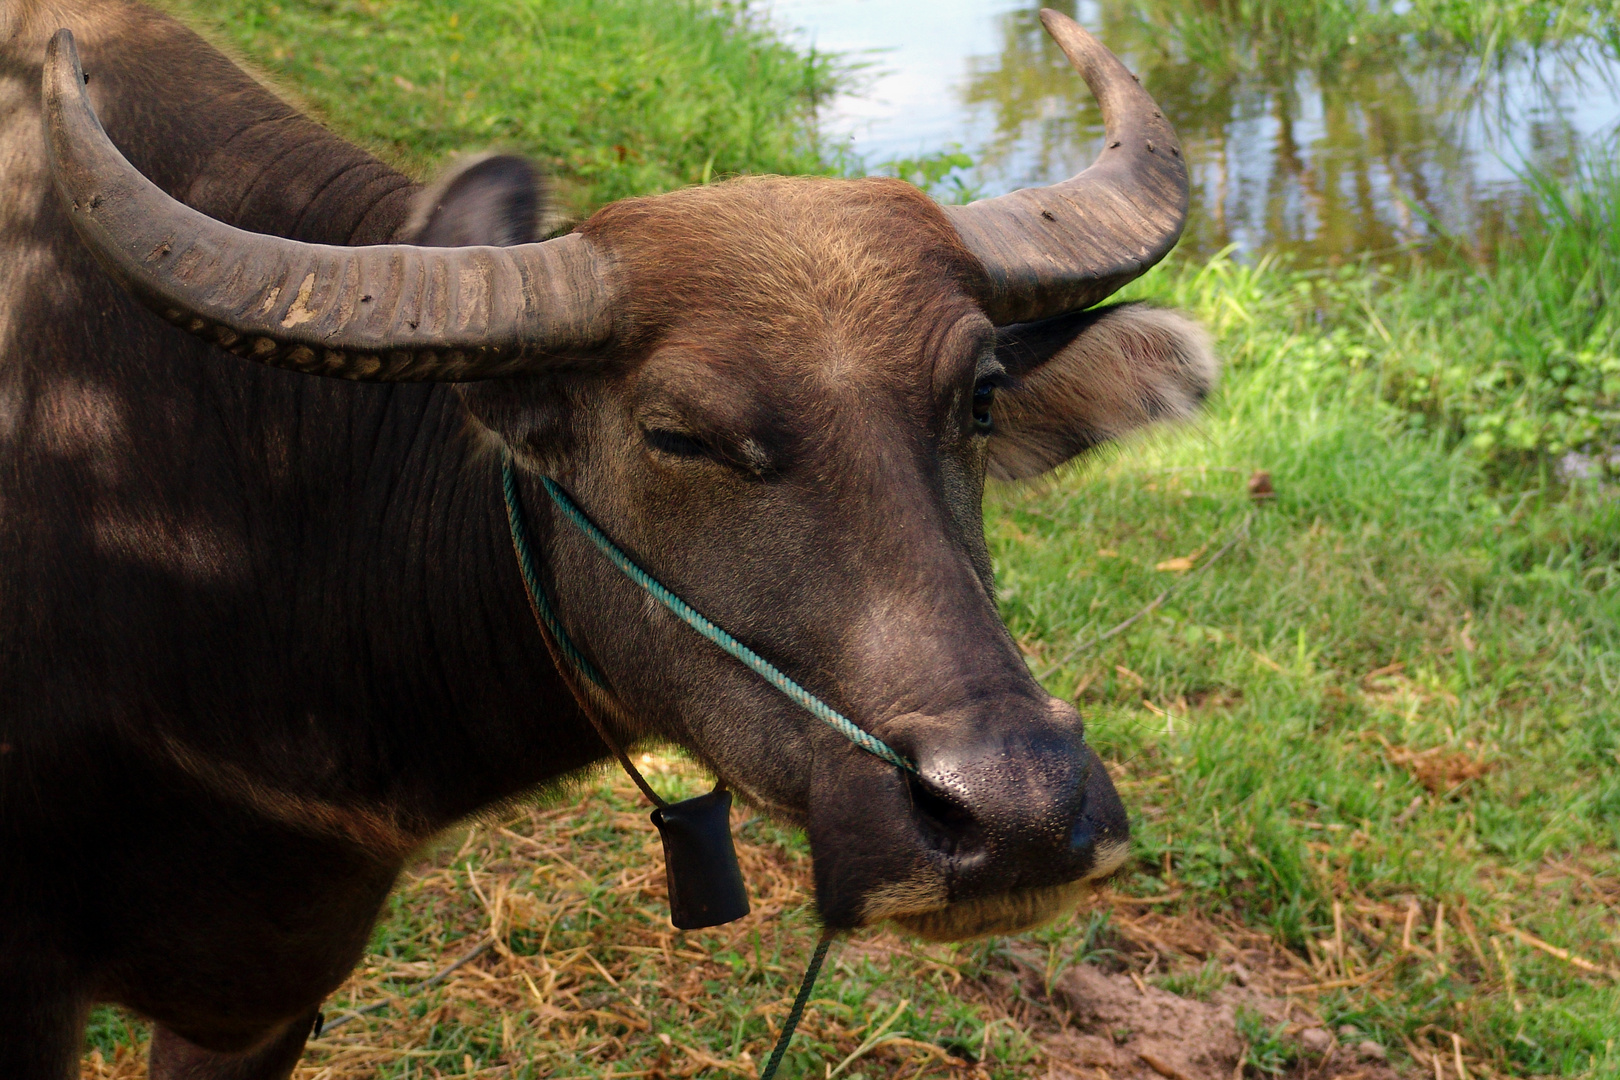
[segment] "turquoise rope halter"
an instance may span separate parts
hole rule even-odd
[[[636,564],[601,531],[554,481],[541,475],[540,482],[560,512],[586,535],[623,573],[694,630],[743,663],[795,703],[869,753],[905,771],[916,773],[916,766],[881,740],[856,725],[688,604]],[[564,656],[591,682],[606,690],[606,681],[572,643],[541,587],[523,520],[515,470],[509,454],[502,463],[502,480],[507,514],[522,577],[537,610]]]
[[[674,594],[625,555],[550,478],[542,476],[539,480],[557,508],[625,574],[689,626],[753,670],[792,701],[845,736],[862,749],[905,771],[916,772],[915,766],[881,740],[857,726]],[[604,678],[571,641],[541,585],[522,513],[516,474],[510,454],[502,462],[502,485],[509,526],[521,574],[536,612],[559,649],[575,669],[599,688],[608,689]],[[773,1080],[806,1007],[834,934],[825,930],[820,939],[775,1046],[760,1076],[760,1080]],[[653,797],[625,758],[622,763]]]

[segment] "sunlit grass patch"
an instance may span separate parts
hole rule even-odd
[[[1620,142],[1586,154],[1566,182],[1533,171],[1526,176],[1533,197],[1521,229],[1487,252],[1465,250],[1450,242],[1395,260],[1303,269],[1267,256],[1247,265],[1225,255],[1174,270],[1177,301],[1194,306],[1225,333],[1229,358],[1239,369],[1256,357],[1274,369],[1260,376],[1291,392],[1276,401],[1290,411],[1312,410],[1294,429],[1313,440],[1339,438],[1347,424],[1369,437],[1388,419],[1413,431],[1416,449],[1402,453],[1434,478],[1455,476],[1474,486],[1471,497],[1486,498],[1467,462],[1447,463],[1422,448],[1425,431],[1434,432],[1441,455],[1461,443],[1515,519],[1546,519],[1541,503],[1514,504],[1515,492],[1542,492],[1574,476],[1620,474],[1620,219]],[[1322,406],[1348,392],[1370,413],[1360,417]],[[1312,456],[1335,469],[1356,458],[1353,454]],[[1330,497],[1342,487],[1312,487]]]
[[[473,4],[431,0],[163,0],[175,13],[212,30],[215,39],[246,52],[256,64],[295,90],[328,124],[403,166],[425,174],[453,153],[505,149],[532,155],[559,179],[568,213],[581,216],[607,202],[741,173],[820,173],[829,168],[814,126],[814,105],[838,86],[841,69],[828,56],[795,50],[775,36],[742,2],[665,3],[654,0],[524,0]]]
[[[1609,146],[1606,153],[1589,155],[1567,184],[1539,174],[1529,176],[1538,212],[1533,226],[1490,253],[1487,265],[1462,267],[1446,263],[1371,282],[1370,345],[1383,354],[1389,394],[1422,418],[1462,438],[1488,458],[1527,460],[1585,450],[1591,473],[1612,472],[1611,449],[1620,439],[1620,199],[1620,147]]]
[[[1193,307],[1217,328],[1230,371],[1209,416],[1192,432],[1154,437],[1038,486],[998,493],[988,514],[1004,615],[1052,691],[1076,698],[1137,819],[1133,890],[1166,893],[1266,928],[1311,965],[1324,1022],[1350,1024],[1426,1061],[1456,1033],[1485,1066],[1507,1072],[1582,1073],[1620,1034],[1620,876],[1616,876],[1620,818],[1620,594],[1614,582],[1620,503],[1607,487],[1504,489],[1466,443],[1412,426],[1385,396],[1379,360],[1341,311],[1324,313],[1318,279],[1220,262],[1164,271],[1142,291]],[[1251,500],[1248,478],[1266,469],[1275,497]],[[1204,573],[1198,565],[1241,531],[1242,540]]]

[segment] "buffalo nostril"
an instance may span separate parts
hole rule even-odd
[[[908,774],[908,783],[913,808],[919,829],[928,843],[943,854],[953,856],[971,852],[982,846],[982,832],[974,815],[953,796],[933,786],[916,774]]]
[[[1083,855],[1087,854],[1094,849],[1096,841],[1096,833],[1091,822],[1082,816],[1074,824],[1070,833],[1069,846],[1072,853]]]

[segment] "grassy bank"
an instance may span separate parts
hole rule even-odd
[[[441,0],[162,0],[168,8],[249,58],[330,124],[403,167],[425,174],[451,153],[495,148],[524,152],[543,162],[560,182],[564,208],[577,217],[617,198],[669,189],[742,172],[816,173],[827,169],[813,126],[813,104],[835,88],[840,71],[829,58],[789,49],[758,22],[744,3],[641,0],[514,0],[497,4],[467,4]]]
[[[1483,266],[1447,259],[1408,268],[1398,279],[1385,270],[1358,275],[1361,311],[1362,344],[1377,357],[1385,395],[1405,408],[1413,422],[1430,425],[1463,441],[1497,469],[1538,470],[1571,451],[1586,451],[1585,472],[1610,471],[1603,448],[1620,444],[1620,319],[1613,304],[1620,299],[1620,144],[1613,144],[1586,159],[1568,184],[1532,177],[1536,209],[1529,229],[1505,239],[1494,252],[1473,253]]]

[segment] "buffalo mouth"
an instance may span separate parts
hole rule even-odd
[[[1060,884],[1017,889],[921,910],[885,913],[881,916],[915,937],[934,942],[954,942],[994,935],[1019,933],[1047,923],[1065,914],[1123,865],[1129,854],[1128,842],[1120,841],[1097,846],[1094,866],[1084,877]]]

